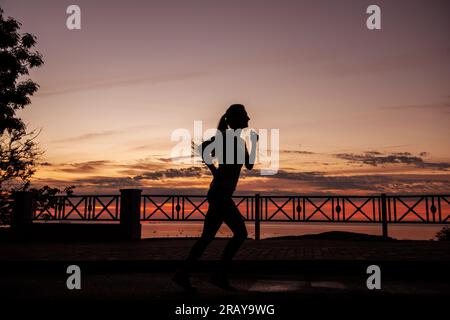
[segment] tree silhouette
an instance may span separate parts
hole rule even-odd
[[[28,132],[25,124],[16,112],[31,103],[30,98],[40,87],[28,77],[30,69],[43,65],[42,55],[33,49],[36,43],[36,37],[28,33],[19,33],[21,24],[13,18],[4,16],[4,12],[0,6],[0,223],[8,222],[11,212],[10,202],[8,198],[13,190],[27,189],[29,185],[29,180],[35,171],[36,161],[42,153],[35,141],[37,135],[34,131]]]
[[[12,17],[5,18],[0,7],[0,132],[1,136],[0,145],[0,190],[5,190],[5,183],[13,180],[22,182],[23,188],[28,187],[29,179],[34,173],[35,162],[41,153],[34,140],[36,136],[34,131],[28,132],[22,119],[17,116],[16,112],[31,103],[30,98],[38,89],[38,85],[27,77],[30,69],[41,66],[43,62],[41,54],[33,49],[36,43],[36,37],[28,33],[19,33],[21,24]]]

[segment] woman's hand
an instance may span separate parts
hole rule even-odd
[[[256,143],[259,139],[259,135],[254,131],[252,130],[250,133],[250,140],[253,146],[254,143],[255,145]]]
[[[256,146],[258,139],[259,141],[259,136],[255,131],[251,130],[249,136],[251,144],[251,146],[250,155],[247,150],[247,147],[245,147],[245,167],[250,170],[252,170],[255,163],[256,153]]]

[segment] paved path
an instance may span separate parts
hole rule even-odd
[[[346,315],[356,310],[348,305],[372,308],[373,304],[384,307],[376,309],[381,312],[386,308],[405,305],[412,306],[434,306],[442,299],[447,300],[450,295],[450,243],[423,241],[388,241],[275,240],[247,241],[237,255],[231,274],[232,283],[238,290],[234,292],[226,292],[208,283],[208,275],[225,244],[225,240],[214,241],[193,275],[193,282],[199,289],[199,294],[187,295],[169,280],[195,241],[185,239],[150,239],[134,242],[94,243],[0,243],[0,300],[6,304],[21,301],[29,305],[36,302],[36,310],[42,310],[42,305],[86,307],[86,303],[95,302],[95,307],[107,302],[107,307],[100,308],[102,313],[126,302],[135,304],[132,310],[142,310],[150,319],[157,311],[159,319],[214,319],[211,313],[206,317],[183,318],[176,315],[174,310],[182,305],[191,306],[208,306],[217,310],[221,304],[273,304],[276,308],[276,316],[266,317],[250,317],[250,319],[292,319],[291,315],[309,308],[315,312],[334,311],[340,307]],[[374,263],[380,266],[382,273],[382,290],[367,290],[367,266]],[[79,264],[82,274],[82,290],[67,290],[67,265]],[[217,319],[235,319],[235,316],[222,316],[215,314]]]
[[[339,260],[402,261],[450,261],[450,243],[433,241],[390,241],[386,242],[370,241],[294,240],[247,240],[236,256],[236,260]],[[91,243],[0,243],[0,261],[72,261],[76,260],[89,261],[106,261],[181,260],[185,258],[194,241],[189,239],[148,239],[134,242]],[[226,241],[220,239],[214,241],[205,253],[204,260],[210,260],[218,259]]]

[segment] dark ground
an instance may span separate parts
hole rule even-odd
[[[135,311],[143,309],[143,317],[162,319],[170,317],[174,319],[201,319],[203,316],[191,317],[174,315],[178,306],[209,306],[216,309],[215,315],[211,310],[206,318],[232,319],[239,318],[236,314],[219,315],[221,304],[274,304],[276,314],[267,316],[245,315],[245,319],[280,319],[297,318],[294,314],[308,310],[315,313],[356,312],[356,307],[362,307],[371,312],[387,312],[388,308],[397,307],[410,311],[426,307],[428,314],[443,302],[450,302],[450,243],[431,241],[376,241],[301,239],[248,240],[238,254],[230,272],[231,283],[237,288],[237,292],[226,292],[208,283],[208,274],[214,267],[224,245],[225,240],[215,240],[193,274],[193,283],[200,291],[196,294],[186,294],[171,282],[170,278],[192,245],[194,240],[186,239],[148,239],[134,242],[85,243],[7,242],[0,243],[0,298],[5,305],[19,303],[36,306],[39,311],[44,306],[77,306],[74,311],[90,305],[109,311],[132,304]],[[80,265],[82,276],[82,290],[68,290],[66,286],[66,267],[72,264]],[[367,290],[367,266],[377,264],[381,268],[382,290]],[[157,312],[159,317],[149,317]]]

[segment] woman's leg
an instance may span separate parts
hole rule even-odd
[[[187,259],[186,260],[187,268],[191,267],[193,263],[199,259],[209,244],[211,243],[220,227],[223,222],[223,215],[221,211],[223,208],[223,202],[216,198],[209,198],[209,205],[207,213],[205,217],[202,234],[201,236],[192,247]]]
[[[248,235],[244,220],[239,210],[232,199],[229,198],[226,203],[226,211],[224,215],[224,221],[227,225],[233,232],[233,236],[227,244],[222,255],[222,260],[226,263],[230,262],[242,244],[247,238]]]
[[[230,267],[231,260],[247,237],[247,230],[243,219],[237,207],[230,197],[226,200],[224,216],[224,221],[233,232],[233,236],[227,244],[223,252],[219,266],[215,273],[212,274],[211,278],[211,282],[225,290],[236,290],[228,282],[226,274]]]
[[[195,291],[195,288],[191,284],[189,277],[189,272],[193,270],[194,265],[214,238],[223,221],[223,214],[219,211],[224,205],[220,203],[219,198],[212,198],[208,197],[209,204],[208,211],[205,218],[202,235],[195,243],[191,249],[188,257],[178,271],[177,271],[172,279],[179,285],[189,292]]]

